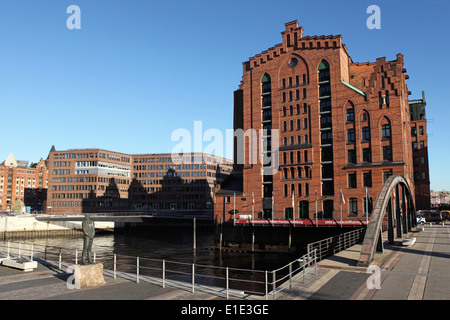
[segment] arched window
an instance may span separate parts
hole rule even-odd
[[[363,127],[361,130],[362,134],[361,137],[362,141],[370,141],[370,128],[368,127]]]
[[[270,74],[269,76],[266,72],[262,78],[261,83],[263,84],[267,83],[271,83],[271,79]]]
[[[352,108],[348,109],[347,108],[346,115],[346,121],[349,122],[354,122],[354,109]]]
[[[382,138],[386,139],[390,139],[391,137],[391,128],[390,124],[383,124],[381,128]]]
[[[330,68],[328,63],[326,60],[322,60],[318,67],[319,75],[319,82],[325,81],[329,81],[330,79]]]
[[[367,122],[369,119],[368,113],[364,111],[362,114],[361,118],[361,122]]]
[[[380,125],[381,133],[381,145],[382,149],[383,161],[393,161],[392,142],[392,129],[390,120],[386,116],[381,119]]]

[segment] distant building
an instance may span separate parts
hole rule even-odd
[[[0,211],[13,211],[15,205],[22,205],[24,210],[35,211],[40,211],[45,209],[46,205],[48,178],[46,161],[41,158],[39,162],[29,165],[29,161],[16,160],[13,154],[10,154],[5,161],[0,164]]]
[[[450,193],[447,191],[437,191],[431,190],[430,195],[431,193],[431,206],[435,208],[440,207],[446,207],[450,206]]]
[[[196,153],[186,155],[182,162],[174,162],[170,154],[147,154],[133,155],[99,149],[83,149],[57,150],[53,147],[49,154],[48,161],[49,172],[48,211],[52,213],[73,213],[134,210],[171,211],[206,210],[213,211],[213,199],[215,188],[232,169],[231,161],[208,154]]]
[[[155,154],[133,155],[133,180],[130,186],[129,196],[134,208],[139,209],[157,210],[206,211],[213,212],[213,199],[216,189],[230,173],[232,169],[232,161],[205,153],[191,153],[183,155],[183,159],[173,159],[171,154]]]
[[[422,95],[422,99],[414,100],[410,100],[409,104],[411,119],[411,130],[412,144],[413,160],[414,174],[415,196],[416,210],[427,210],[431,208],[430,191],[429,164],[428,159],[428,149],[427,126],[426,111],[425,109],[426,105],[425,94],[423,91]]]

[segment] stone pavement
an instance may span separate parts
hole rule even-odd
[[[356,266],[361,246],[357,245],[330,258],[320,262],[318,266],[320,277],[308,286],[290,294],[280,297],[280,299],[342,300],[450,300],[450,225],[424,225],[424,231],[408,233],[409,237],[413,236],[417,239],[414,245],[410,247],[401,246],[401,238],[393,245],[388,245],[385,241],[385,252],[377,255],[371,266],[372,271],[368,272],[367,268]]]
[[[368,274],[366,268],[356,266],[359,256],[360,244],[318,263],[317,274],[309,274],[305,280],[299,280],[294,283],[292,289],[283,291],[275,296],[269,295],[268,299],[287,300],[450,300],[450,225],[426,225],[424,231],[410,234],[418,239],[412,247],[403,247],[399,244],[390,246],[385,243],[385,253],[377,255],[372,265],[380,268],[378,273]],[[0,267],[0,300],[203,300],[225,300],[225,293],[223,289],[197,286],[193,294],[189,283],[172,283],[168,280],[165,289],[161,285],[160,280],[142,276],[140,283],[136,283],[132,275],[122,274],[117,279],[113,279],[111,271],[104,270],[106,285],[99,287],[72,289],[68,288],[67,280],[71,275],[50,265],[39,264],[37,269],[28,273],[5,267]],[[266,297],[245,295],[231,290],[229,298],[237,300],[262,300]],[[379,284],[379,289],[367,287],[367,281],[370,276],[372,286]]]

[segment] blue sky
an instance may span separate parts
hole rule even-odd
[[[340,1],[219,1],[69,0],[10,1],[0,0],[0,38],[2,44],[0,52],[0,162],[12,152],[19,159],[34,161],[47,157],[52,144],[59,150],[74,148],[100,148],[127,153],[149,153],[170,152],[176,143],[171,141],[171,133],[179,127],[193,131],[194,121],[202,121],[203,131],[214,128],[223,131],[232,127],[233,91],[237,89],[242,75],[242,63],[250,57],[279,43],[285,22],[297,20],[304,29],[304,36],[341,34],[354,62],[374,61],[381,56],[393,61],[398,53],[404,53],[411,99],[420,98],[422,90],[426,91],[429,141],[431,188],[437,190],[450,190],[450,174],[447,168],[448,140],[449,65],[445,62],[449,56],[450,42],[448,38],[450,2],[441,0],[411,1],[344,0]],[[370,30],[366,27],[367,7],[374,4],[381,8],[381,30]],[[68,30],[66,8],[73,3],[81,8],[81,30]]]

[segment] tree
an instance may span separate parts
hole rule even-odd
[[[22,214],[24,211],[24,204],[22,200],[16,200],[12,208],[12,212],[14,212],[16,214]]]

